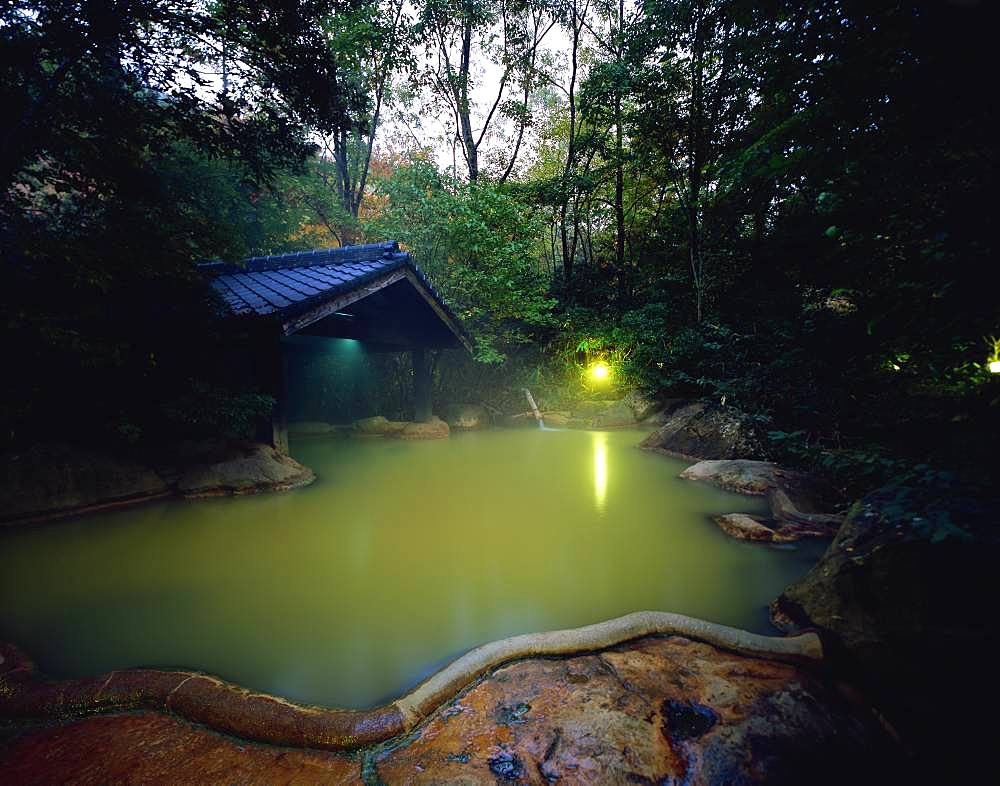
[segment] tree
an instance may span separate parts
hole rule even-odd
[[[7,322],[3,351],[25,373],[5,376],[3,431],[7,439],[21,439],[33,419],[66,436],[85,429],[114,430],[118,424],[159,417],[162,402],[203,372],[225,385],[226,365],[217,359],[201,364],[215,334],[209,292],[191,261],[245,249],[241,233],[264,217],[260,196],[281,172],[304,161],[312,149],[305,129],[334,130],[343,126],[360,101],[340,80],[336,61],[315,25],[317,17],[334,13],[340,2],[255,3],[221,2],[210,6],[191,0],[69,3],[53,1],[5,4],[0,31],[0,95],[14,120],[1,130],[0,245],[9,272],[0,299]]]
[[[342,71],[342,78],[354,84],[367,99],[365,111],[352,119],[352,123],[323,138],[324,153],[335,163],[332,181],[347,221],[340,228],[343,243],[351,243],[356,235],[360,208],[365,196],[375,142],[383,113],[392,100],[394,76],[401,71],[414,71],[409,33],[412,23],[405,11],[405,0],[376,0],[364,4],[348,13],[336,14],[327,21],[327,34]],[[324,183],[328,185],[325,168],[319,172]]]
[[[397,238],[411,250],[418,264],[432,279],[476,339],[477,359],[486,362],[500,362],[510,347],[529,341],[529,330],[549,323],[553,300],[547,296],[547,285],[537,262],[543,236],[541,217],[511,191],[485,181],[463,181],[442,174],[427,160],[415,157],[378,185],[387,202],[384,211],[367,226],[369,236]]]
[[[460,147],[470,180],[477,181],[481,169],[480,154],[482,146],[495,120],[503,114],[514,117],[518,130],[510,158],[499,169],[503,181],[509,177],[519,152],[528,118],[528,103],[533,86],[539,47],[556,20],[543,0],[424,0],[418,32],[435,63],[426,73],[427,84],[447,109],[454,123],[454,138]],[[475,108],[471,94],[475,84],[475,56],[481,53],[501,71],[494,96],[477,133],[473,126]],[[510,93],[510,85],[519,80],[521,84],[523,97],[520,105],[504,104],[504,97]]]

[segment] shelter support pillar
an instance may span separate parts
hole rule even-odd
[[[272,446],[280,453],[287,455],[289,451],[287,421],[289,360],[287,348],[279,341],[272,357],[272,382],[270,386],[275,402],[269,418],[265,418],[258,428],[258,440]]]
[[[278,372],[278,382],[275,405],[272,415],[272,445],[280,453],[287,455],[289,451],[288,434],[288,396],[289,362],[288,351],[283,347],[279,347]]]
[[[432,415],[432,407],[431,396],[432,386],[431,371],[428,362],[426,350],[422,348],[411,349],[411,360],[413,369],[414,389],[414,421],[419,422],[428,422]]]

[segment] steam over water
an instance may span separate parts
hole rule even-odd
[[[824,546],[813,544],[782,550],[730,540],[709,520],[712,513],[763,512],[762,502],[679,480],[684,463],[638,450],[641,433],[526,430],[457,434],[441,442],[362,441],[315,438],[292,443],[292,454],[316,470],[318,481],[306,489],[277,495],[158,504],[0,534],[0,637],[21,645],[53,676],[81,676],[135,666],[182,667],[204,670],[249,687],[305,702],[363,708],[399,694],[453,657],[483,642],[519,633],[583,625],[643,609],[673,611],[767,633],[766,604],[812,565]]]

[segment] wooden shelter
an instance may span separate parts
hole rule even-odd
[[[278,448],[287,450],[286,404],[287,396],[287,353],[281,349],[281,339],[297,334],[334,338],[346,338],[361,341],[370,352],[410,352],[414,374],[414,421],[427,421],[431,416],[431,379],[426,350],[465,347],[472,351],[471,339],[424,274],[414,264],[409,253],[399,249],[398,242],[387,242],[246,259],[241,265],[216,262],[201,264],[203,270],[213,276],[212,284],[232,316],[260,322],[271,345],[262,355],[273,368],[276,405],[267,439]]]

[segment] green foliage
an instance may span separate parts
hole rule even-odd
[[[0,95],[13,120],[4,126],[0,157],[0,246],[6,266],[0,306],[6,322],[0,349],[17,373],[4,374],[0,430],[8,443],[36,439],[102,439],[113,433],[130,442],[158,430],[158,412],[192,376],[207,385],[253,389],[255,381],[229,367],[228,329],[219,324],[209,290],[191,262],[207,257],[236,255],[284,239],[296,222],[282,200],[269,198],[279,174],[298,167],[312,151],[306,127],[330,130],[343,126],[358,97],[336,81],[336,61],[314,24],[318,15],[333,13],[335,3],[309,0],[292,3],[187,2],[77,3],[47,1],[5,3],[0,22]],[[206,76],[224,66],[227,84],[210,83]]]
[[[377,193],[387,201],[383,212],[365,227],[369,238],[397,238],[412,254],[475,337],[478,360],[493,363],[503,361],[507,347],[530,340],[529,329],[551,324],[550,310],[556,301],[547,296],[547,283],[537,260],[543,229],[539,215],[513,193],[485,181],[462,182],[443,175],[427,160],[415,157],[377,185]]]
[[[190,380],[188,390],[178,397],[165,403],[162,409],[163,424],[172,431],[174,437],[224,437],[248,439],[253,437],[256,424],[271,412],[275,399],[270,395],[231,390],[210,385],[198,380]]]
[[[824,471],[854,490],[898,477],[919,485],[940,484],[939,465],[988,476],[1000,427],[1000,379],[985,368],[997,329],[995,244],[990,227],[995,105],[967,75],[986,72],[990,40],[982,4],[915,4],[860,0],[763,4],[742,0],[653,0],[575,5],[584,22],[564,4],[439,0],[416,4],[416,27],[405,35],[407,10],[393,2],[202,3],[145,1],[126,4],[7,3],[0,29],[0,94],[13,119],[3,130],[0,238],[9,268],[1,294],[8,366],[0,422],[7,439],[21,439],[41,421],[55,434],[86,428],[133,442],[172,428],[240,430],[264,402],[255,391],[266,389],[228,327],[221,325],[192,260],[319,246],[356,238],[400,240],[476,338],[478,365],[444,354],[435,369],[436,401],[487,400],[499,408],[520,407],[518,386],[528,385],[550,403],[589,393],[586,369],[597,359],[614,367],[608,396],[638,385],[663,396],[699,397],[741,406],[772,433],[775,456]],[[438,31],[459,44],[468,28],[479,47],[537,95],[499,103],[496,117],[531,118],[538,149],[520,182],[463,181],[415,155],[371,185],[360,215],[356,204],[381,90],[395,90],[385,72],[417,74],[411,42],[438,50]],[[536,72],[520,61],[529,10],[582,31],[573,105],[551,57],[541,57]],[[382,370],[400,412],[406,408],[406,364],[387,362]],[[313,156],[316,139],[333,140],[331,159]],[[204,77],[225,59],[226,87]]]

